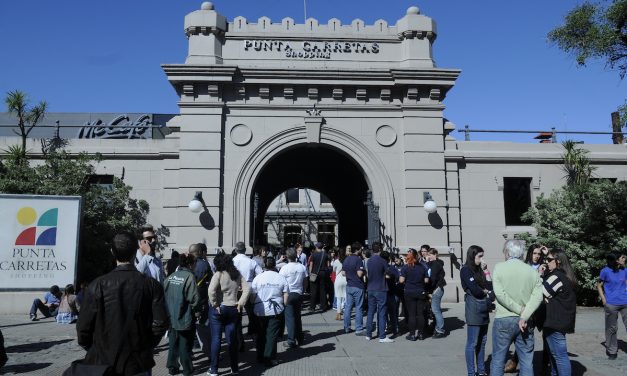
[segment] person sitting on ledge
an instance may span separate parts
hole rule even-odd
[[[60,302],[61,294],[60,288],[56,284],[50,287],[49,292],[45,294],[43,303],[41,299],[34,299],[30,312],[30,317],[31,321],[37,321],[37,309],[46,317],[51,317],[56,316]]]
[[[80,308],[80,304],[75,294],[74,285],[69,283],[65,288],[58,310],[56,317],[56,322],[62,324],[70,324],[76,322]]]

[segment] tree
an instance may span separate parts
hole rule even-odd
[[[523,215],[523,219],[530,220],[537,233],[534,237],[528,235],[523,237],[528,241],[543,244],[550,248],[559,248],[564,250],[572,264],[579,283],[577,294],[578,304],[589,305],[599,304],[595,286],[600,270],[605,264],[605,255],[612,251],[624,252],[627,246],[627,182],[621,182],[601,181],[584,183],[576,186],[565,186],[556,190],[547,197],[540,196],[533,207]]]
[[[562,143],[564,149],[562,170],[564,171],[568,186],[575,186],[588,183],[596,167],[592,166],[588,156],[587,158],[588,151],[578,147],[578,144],[571,140],[567,140]]]
[[[7,93],[5,100],[7,111],[11,114],[15,115],[17,119],[19,132],[14,130],[14,133],[21,137],[21,155],[24,160],[26,157],[26,140],[31,132],[40,120],[42,120],[45,115],[47,107],[47,103],[43,101],[32,107],[31,108],[26,94],[18,90],[14,90]]]
[[[614,0],[609,4],[602,4],[592,3],[587,1],[571,10],[565,17],[564,24],[550,31],[548,35],[549,40],[566,52],[574,54],[578,64],[584,66],[589,59],[605,59],[606,65],[612,69],[617,68],[622,79],[627,72],[627,0]]]
[[[22,157],[20,147],[11,149],[0,163],[0,192],[18,194],[63,195],[78,195],[83,197],[83,216],[81,230],[81,247],[79,251],[78,277],[80,281],[90,280],[111,270],[115,265],[110,250],[110,242],[115,234],[124,231],[134,231],[146,222],[149,206],[146,201],[130,198],[131,188],[120,179],[114,178],[112,189],[106,189],[98,185],[90,184],[89,179],[96,171],[94,164],[101,160],[99,155],[91,156],[85,153],[72,155],[63,150],[51,149],[45,156],[42,164],[31,165],[29,160]]]

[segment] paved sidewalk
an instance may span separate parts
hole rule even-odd
[[[362,337],[343,333],[341,322],[334,320],[335,312],[303,316],[304,328],[307,332],[305,345],[301,349],[285,351],[279,343],[279,358],[282,363],[276,367],[267,369],[256,364],[252,341],[248,339],[247,343],[249,350],[240,357],[241,375],[288,375],[343,376],[350,375],[369,376],[392,375],[396,376],[441,375],[465,375],[464,347],[466,334],[463,319],[463,304],[447,304],[443,305],[447,329],[451,331],[447,338],[412,342],[405,340],[404,335],[397,338],[395,343],[381,345],[377,340],[367,341]],[[70,362],[84,356],[84,351],[75,343],[75,325],[61,325],[54,323],[52,318],[30,323],[27,315],[0,317],[0,328],[4,335],[10,361],[0,372],[9,375],[19,374],[32,375],[60,375]],[[618,359],[613,361],[608,360],[605,355],[603,329],[603,311],[599,308],[580,308],[577,317],[577,332],[567,337],[574,375],[627,375],[627,336],[623,328],[619,328],[620,349]],[[165,364],[167,353],[167,343],[163,342],[158,348],[156,357],[157,365],[153,370],[153,376],[167,375]],[[208,366],[206,360],[196,351],[195,365],[198,374],[204,374]],[[541,356],[541,337],[536,334],[536,360]],[[220,374],[229,374],[225,358],[221,363]],[[491,342],[489,339],[485,354],[491,354]]]

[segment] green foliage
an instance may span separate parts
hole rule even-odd
[[[627,100],[625,100],[625,103],[618,108],[620,123],[621,128],[627,128]]]
[[[613,69],[618,68],[622,79],[627,72],[627,0],[615,0],[608,4],[602,4],[586,2],[576,7],[565,16],[564,24],[550,31],[548,35],[549,40],[554,43],[561,49],[568,53],[574,54],[578,64],[584,66],[589,59],[605,59],[607,66]]]
[[[588,150],[579,147],[576,143],[571,140],[568,140],[561,143],[565,150],[563,157],[563,162],[562,169],[565,173],[568,186],[574,186],[587,183],[590,179],[596,167],[592,166],[588,157]]]
[[[73,156],[62,150],[51,149],[40,163],[23,158],[20,146],[10,149],[5,158],[0,161],[0,192],[18,194],[63,195],[77,195],[83,197],[83,214],[81,230],[81,246],[79,254],[79,280],[90,280],[111,270],[114,265],[109,243],[115,234],[124,231],[133,231],[145,223],[150,208],[145,201],[130,198],[131,187],[118,178],[114,178],[113,189],[106,189],[88,183],[88,178],[96,173],[94,165],[102,158],[98,155],[92,156],[83,153]]]
[[[26,94],[18,90],[14,90],[7,93],[5,100],[8,112],[16,116],[18,128],[19,132],[14,130],[15,134],[21,137],[23,154],[22,157],[26,158],[26,140],[32,130],[45,115],[47,108],[47,103],[43,101],[40,102],[36,105],[31,107]]]
[[[540,243],[552,248],[559,248],[564,250],[572,263],[579,282],[578,303],[586,305],[599,304],[595,286],[600,270],[605,264],[605,255],[611,251],[624,251],[627,247],[627,182],[623,181],[615,183],[604,180],[596,182],[588,182],[555,190],[551,195],[539,197],[535,205],[522,217],[532,222],[537,231],[537,237],[526,236],[526,240]]]

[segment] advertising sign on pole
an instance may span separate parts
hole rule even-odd
[[[0,194],[0,290],[36,290],[47,289],[53,285],[63,286],[75,282],[79,241],[81,210],[81,196],[49,196]]]

